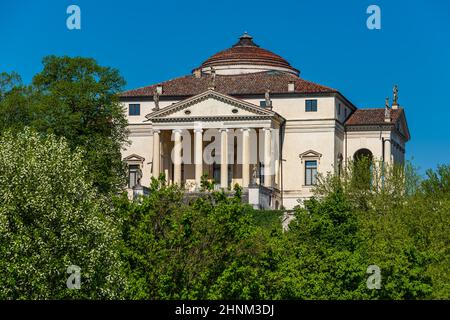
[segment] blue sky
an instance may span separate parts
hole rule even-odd
[[[48,54],[93,57],[101,64],[118,68],[128,83],[126,88],[139,87],[187,74],[209,56],[232,45],[244,31],[248,31],[259,45],[284,57],[300,70],[303,78],[337,89],[359,107],[382,107],[386,96],[391,96],[393,83],[399,84],[399,104],[405,108],[412,139],[407,146],[407,157],[422,169],[433,168],[439,163],[450,163],[450,131],[448,122],[450,118],[450,0],[409,1],[392,0],[302,1],[243,1],[137,1],[47,0],[35,1],[16,0],[0,3],[0,71],[18,71],[28,84],[34,74],[40,71],[42,58]],[[67,30],[66,25],[66,9],[71,3],[81,7],[81,30]],[[366,9],[371,3],[381,7],[381,30],[369,30],[366,26]]]

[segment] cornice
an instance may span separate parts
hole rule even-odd
[[[152,123],[156,123],[179,122],[184,122],[203,121],[207,122],[226,121],[231,121],[242,120],[240,121],[249,120],[269,120],[273,119],[273,116],[263,115],[249,115],[247,116],[199,116],[193,117],[159,118],[155,118],[151,119]]]
[[[167,116],[188,107],[211,98],[232,105],[259,115],[264,115],[273,116],[277,115],[274,111],[268,110],[263,109],[258,106],[248,102],[229,96],[223,94],[212,90],[208,90],[198,95],[181,101],[165,108],[146,115],[146,118],[154,120],[154,119]]]

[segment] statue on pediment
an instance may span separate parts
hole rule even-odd
[[[393,105],[398,105],[398,85],[394,85],[393,90]]]
[[[211,66],[211,82],[209,88],[213,90],[215,89],[216,83],[216,73],[215,68]]]
[[[270,90],[268,88],[265,93],[265,105],[267,108],[271,108]]]
[[[153,94],[153,99],[155,104],[155,108],[154,106],[153,111],[155,111],[159,110],[159,93],[157,89],[156,88]]]
[[[252,184],[256,184],[257,177],[257,173],[258,167],[257,165],[253,165],[252,172]]]
[[[385,119],[390,119],[391,115],[391,109],[389,105],[389,99],[387,96],[385,103]]]

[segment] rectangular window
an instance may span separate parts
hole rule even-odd
[[[305,103],[305,111],[308,112],[317,112],[317,100],[306,100]]]
[[[265,108],[266,106],[266,101],[265,100],[261,100],[260,102],[260,106],[261,108]]]
[[[346,120],[347,117],[347,108],[344,108],[345,113],[344,116]]]
[[[132,188],[137,185],[138,181],[139,169],[139,165],[129,165],[129,182],[128,184],[129,188]]]
[[[140,114],[140,104],[129,104],[129,115],[132,116],[139,116]]]
[[[310,186],[310,185],[314,185],[316,184],[317,168],[317,161],[315,160],[308,160],[310,161],[305,161],[305,185]]]
[[[338,115],[342,114],[341,113],[341,105],[339,102],[338,107]]]

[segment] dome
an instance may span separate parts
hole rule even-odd
[[[200,67],[201,70],[206,73],[210,73],[213,66],[217,74],[226,75],[252,73],[267,71],[282,71],[294,74],[298,76],[300,71],[294,68],[282,57],[270,51],[261,48],[253,42],[253,38],[245,32],[239,39],[237,43],[230,48],[219,52],[207,59]]]

